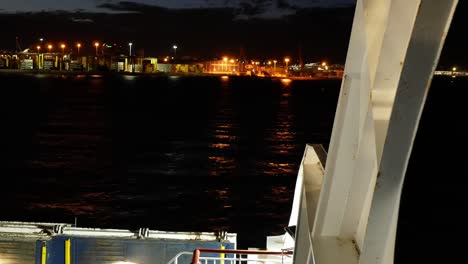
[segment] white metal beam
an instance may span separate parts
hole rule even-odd
[[[399,83],[384,146],[380,168],[371,208],[361,261],[362,264],[379,263],[393,263],[393,252],[395,240],[399,205],[404,179],[414,140],[433,74],[437,64],[458,0],[422,0],[419,8]]]
[[[305,192],[296,188],[296,197],[299,193],[304,202],[295,202],[295,208],[301,210],[296,216],[299,228],[311,234],[315,263],[393,263],[393,258],[399,202],[403,181],[414,138],[427,91],[458,0],[380,0],[358,0],[353,25],[343,80],[334,124],[325,173],[319,190],[317,184],[309,185],[302,183]],[[298,215],[308,215],[307,224],[314,226],[304,227],[303,218]],[[309,174],[301,165],[301,181]],[[305,248],[300,243],[296,239],[296,250]],[[320,195],[318,200],[310,197],[309,193]],[[303,261],[306,254],[300,254]]]

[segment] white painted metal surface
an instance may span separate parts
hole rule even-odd
[[[411,152],[413,142],[429,86],[458,1],[454,0],[358,0],[357,3],[343,81],[336,114],[326,167],[325,176],[320,170],[320,163],[308,161],[308,156],[314,157],[313,148],[307,148],[299,173],[290,225],[297,222],[297,233],[295,249],[295,263],[315,263],[319,264],[338,263],[393,263],[396,230],[400,197],[407,165]]]
[[[217,241],[221,240],[236,244],[237,244],[237,234],[233,233],[224,233],[222,239],[218,234],[210,232],[177,232],[150,230],[143,227],[139,230],[111,229],[73,227],[71,224],[55,223],[39,223],[17,222],[10,222],[0,221],[0,234],[2,237],[15,236],[19,237],[38,236],[45,237],[53,235],[59,235],[104,238],[121,238],[136,239],[140,238],[153,239],[189,240],[208,241]],[[145,233],[143,237],[141,233]],[[142,232],[143,230],[147,232]]]

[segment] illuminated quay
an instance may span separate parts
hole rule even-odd
[[[147,74],[201,74],[249,76],[257,77],[326,78],[341,78],[343,73],[343,65],[324,62],[318,62],[301,64],[300,62],[294,63],[292,58],[286,57],[279,59],[272,58],[268,59],[241,59],[234,56],[224,56],[216,58],[195,59],[189,56],[175,57],[177,46],[173,46],[175,56],[161,56],[157,57],[145,56],[144,52],[131,52],[135,45],[131,43],[124,45],[101,43],[97,41],[85,45],[80,42],[70,45],[63,42],[55,43],[44,43],[42,38],[40,43],[24,50],[18,49],[14,52],[0,51],[0,70],[12,70],[34,72],[109,72]],[[87,45],[87,52],[82,51]]]

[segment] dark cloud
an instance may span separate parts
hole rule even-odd
[[[273,13],[272,10],[289,8],[294,7],[300,8],[321,7],[330,7],[349,6],[355,4],[355,0],[125,0],[121,1],[117,0],[42,0],[31,0],[11,1],[5,0],[8,1],[1,6],[7,12],[35,12],[61,10],[72,11],[80,9],[89,12],[101,12],[108,7],[112,9],[124,10],[127,8],[133,9],[135,4],[145,5],[149,7],[156,5],[161,7],[178,9],[187,8],[233,8],[240,9],[244,6],[248,5],[250,9],[255,8],[265,9],[265,13]],[[105,7],[100,10],[99,6]]]
[[[228,0],[224,0],[224,5],[229,9],[233,10],[236,19],[241,17],[247,19],[257,17],[262,17],[267,13],[266,17],[275,18],[291,14],[297,7],[293,6],[286,0],[242,0],[238,1]],[[119,12],[136,12],[161,11],[168,10],[166,8],[159,6],[127,1],[116,2],[110,1],[97,1],[97,8]],[[220,9],[212,6],[219,6],[220,1],[214,1],[206,0],[206,8],[199,8],[203,10],[210,8]]]
[[[95,22],[91,19],[87,18],[81,19],[83,18],[71,18],[71,21],[79,23],[93,23]]]
[[[287,0],[277,0],[276,2],[276,6],[279,8],[286,9],[295,8],[294,6],[290,4]]]
[[[266,1],[243,1],[239,4],[240,6],[240,13],[249,16],[251,16],[260,14],[266,11],[267,5]]]
[[[113,11],[135,12],[139,12],[158,11],[165,10],[168,8],[164,8],[159,6],[152,5],[133,2],[127,1],[123,1],[115,3],[106,1],[105,3],[99,3],[98,2],[97,7],[103,9],[107,9]],[[97,1],[100,2],[104,2],[102,1]]]

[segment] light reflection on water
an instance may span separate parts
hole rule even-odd
[[[281,83],[285,86],[289,86],[291,84],[292,80],[287,78],[283,78],[282,80],[281,78]]]
[[[223,143],[212,143],[214,144],[210,144],[210,148],[221,149],[226,149],[231,147],[231,144]]]

